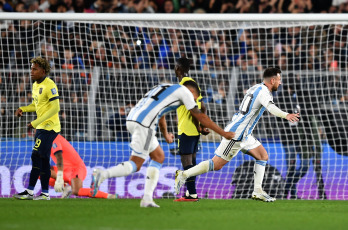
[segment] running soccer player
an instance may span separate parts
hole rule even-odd
[[[51,166],[51,176],[49,184],[57,190],[63,190],[62,198],[69,198],[71,194],[78,196],[87,197],[111,199],[116,198],[116,196],[111,194],[106,193],[101,191],[98,191],[95,196],[92,196],[90,188],[82,188],[84,179],[86,178],[87,170],[85,165],[83,161],[77,152],[73,147],[64,137],[59,134],[53,142],[51,150],[51,159],[55,162],[56,166]]]
[[[240,150],[250,155],[256,159],[254,167],[254,190],[252,194],[252,199],[265,201],[266,202],[272,202],[276,200],[275,198],[269,196],[262,188],[262,183],[265,171],[265,166],[268,159],[268,155],[265,149],[258,140],[252,136],[252,132],[261,116],[266,109],[273,115],[289,120],[291,122],[295,122],[299,120],[299,114],[289,114],[279,109],[273,102],[272,92],[276,91],[281,83],[281,71],[276,68],[268,68],[264,71],[263,78],[264,78],[263,83],[257,84],[248,89],[240,106],[238,112],[234,115],[230,124],[225,127],[225,131],[230,131],[235,132],[235,137],[231,140],[223,139],[215,152],[215,156],[211,159],[203,162],[185,171],[177,170],[175,177],[175,190],[177,194],[180,192],[180,188],[185,182],[187,178],[209,172],[219,170],[233,158]]]
[[[201,132],[204,136],[205,135],[209,134],[209,130],[201,127],[199,123],[191,114],[183,104],[177,109],[178,121],[178,142],[179,154],[181,158],[181,162],[184,170],[191,168],[196,165],[196,154],[198,150],[199,141]],[[187,76],[190,69],[190,60],[186,58],[179,58],[176,63],[175,68],[175,73],[182,86],[186,81],[191,81],[196,83],[193,78]],[[197,195],[195,183],[196,178],[195,176],[187,179],[186,182],[186,187],[187,189],[185,195],[179,198],[173,201],[180,202],[195,202],[200,200]],[[204,113],[206,113],[206,108],[202,100],[201,93],[196,101],[198,108]]]
[[[31,77],[34,81],[32,89],[32,104],[18,108],[15,113],[16,116],[21,117],[24,112],[36,112],[38,118],[30,123],[26,126],[36,129],[35,138],[35,144],[31,156],[32,162],[32,166],[28,188],[24,191],[13,196],[14,198],[22,200],[51,200],[48,191],[50,175],[50,151],[54,140],[57,136],[61,129],[58,113],[60,109],[58,90],[56,84],[51,79],[47,77],[50,71],[50,66],[48,61],[41,57],[36,57],[31,60]],[[40,195],[36,197],[33,196],[33,190],[40,175],[41,181],[41,186],[42,190]]]
[[[126,176],[135,172],[139,171],[146,158],[150,156],[151,160],[147,169],[144,192],[144,194],[139,207],[159,207],[153,200],[153,192],[157,184],[159,176],[159,171],[164,160],[164,153],[155,135],[158,124],[166,141],[169,143],[173,142],[173,134],[167,132],[167,126],[164,114],[177,109],[180,105],[184,104],[194,117],[206,127],[211,129],[228,139],[234,138],[234,132],[226,132],[216,124],[206,115],[197,108],[195,101],[200,96],[200,91],[196,84],[191,81],[186,81],[183,86],[178,84],[163,84],[153,88],[142,98],[130,112],[127,118],[127,129],[132,134],[130,146],[132,150],[130,160],[119,164],[116,166],[103,171],[96,169],[93,175],[91,187],[95,195],[100,185],[106,178]]]

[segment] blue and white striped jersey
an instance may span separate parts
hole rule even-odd
[[[192,94],[187,87],[177,84],[163,84],[155,87],[145,94],[145,95],[136,105],[130,112],[127,118],[127,121],[133,121],[138,123],[145,127],[151,128],[155,130],[157,128],[158,120],[165,114],[171,111],[175,110],[180,106],[184,104],[187,110],[191,110],[197,105]]]
[[[231,131],[236,133],[234,140],[241,140],[247,136],[247,135],[251,134],[255,126],[269,103],[273,103],[273,95],[266,86],[262,83],[255,85],[248,89],[240,106],[238,112],[234,115],[230,124],[225,127],[225,131]]]

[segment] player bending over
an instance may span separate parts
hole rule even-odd
[[[85,179],[87,174],[87,170],[85,165],[83,161],[77,152],[69,142],[62,136],[59,134],[53,142],[51,150],[51,156],[52,160],[56,163],[56,166],[51,167],[51,177],[49,181],[49,185],[55,188],[55,192],[63,192],[62,198],[69,198],[71,194],[78,196],[86,197],[105,198],[112,199],[117,197],[114,195],[99,191],[92,197],[90,188],[82,188],[84,179]]]
[[[240,150],[255,158],[256,160],[254,167],[254,190],[252,194],[252,199],[265,201],[266,202],[272,202],[276,200],[275,198],[269,196],[262,188],[262,183],[265,171],[265,166],[268,159],[268,155],[261,143],[252,136],[252,132],[262,114],[266,109],[271,113],[276,116],[287,119],[291,122],[295,122],[299,120],[299,114],[291,114],[281,111],[273,102],[272,92],[276,91],[281,83],[281,71],[276,68],[267,68],[264,72],[263,77],[264,79],[262,83],[252,86],[246,93],[237,113],[233,117],[231,123],[225,127],[225,131],[235,132],[235,137],[231,140],[223,139],[215,152],[215,156],[211,160],[204,161],[194,167],[184,171],[178,170],[176,171],[175,180],[175,190],[178,195],[181,188],[187,178],[209,172],[219,170],[233,158]]]
[[[201,93],[196,83],[192,81],[187,81],[184,85],[174,84],[163,84],[153,88],[142,98],[130,112],[127,118],[127,130],[132,134],[130,146],[132,150],[129,161],[121,163],[116,166],[103,171],[99,170],[95,170],[91,187],[96,194],[101,183],[107,178],[126,176],[139,171],[146,158],[150,156],[151,160],[147,169],[145,183],[144,194],[139,207],[159,207],[153,200],[153,193],[158,181],[160,169],[164,160],[164,153],[155,135],[158,124],[166,141],[169,143],[173,142],[173,134],[167,132],[167,126],[164,115],[171,111],[175,111],[180,105],[184,104],[194,117],[206,127],[211,129],[228,139],[234,138],[234,132],[226,132],[216,124],[206,115],[199,110],[195,101]]]

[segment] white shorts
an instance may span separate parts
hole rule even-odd
[[[154,151],[159,145],[159,143],[156,136],[155,137],[156,131],[155,131],[149,128],[146,128],[135,122],[129,121],[126,122],[127,130],[132,134],[130,146],[132,150],[132,154],[131,155],[146,159],[152,151]]]
[[[215,156],[216,155],[227,161],[233,160],[231,159],[236,156],[239,151],[248,151],[254,149],[259,146],[261,145],[261,143],[251,135],[249,135],[241,141],[232,140],[228,140],[224,138],[223,139],[218,147],[215,152]]]

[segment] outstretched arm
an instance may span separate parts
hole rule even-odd
[[[20,117],[23,115],[23,112],[34,112],[35,110],[35,106],[33,103],[27,106],[23,106],[17,109],[15,113],[15,116]]]
[[[294,122],[298,121],[300,116],[299,113],[294,114],[290,114],[286,112],[283,111],[277,107],[274,103],[270,102],[267,107],[266,109],[272,114],[278,117],[280,117],[289,120],[290,122]]]
[[[226,132],[222,129],[215,123],[205,114],[200,110],[196,107],[188,111],[190,111],[192,115],[192,116],[196,118],[203,126],[209,128],[213,130],[220,135],[230,140],[231,139],[235,136],[235,133],[233,132]]]
[[[168,133],[167,128],[167,122],[166,124],[165,116],[162,116],[159,121],[159,124],[160,130],[164,137],[167,143],[172,143],[174,140],[174,135],[172,133]]]
[[[205,128],[201,123],[200,125],[200,133],[204,135],[208,135],[210,132],[208,128]],[[202,113],[207,114],[207,109],[204,102],[202,100],[201,103],[201,109]]]

